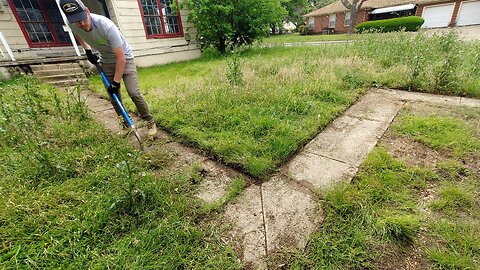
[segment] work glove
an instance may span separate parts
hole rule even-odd
[[[88,61],[94,65],[99,61],[98,57],[94,54],[93,53],[91,49],[85,49],[86,54]]]
[[[108,93],[113,96],[114,93],[117,97],[119,97],[119,93],[121,85],[120,83],[112,80],[112,83],[111,81],[110,85],[107,90]]]

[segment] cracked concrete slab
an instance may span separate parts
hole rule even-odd
[[[342,116],[337,119],[305,147],[305,151],[347,163],[356,167],[360,165],[363,160],[373,148],[376,144],[378,140],[391,123],[389,122],[374,121],[355,118],[347,116]]]
[[[391,122],[401,108],[404,104],[404,102],[397,100],[393,100],[386,95],[382,92],[374,91],[370,91],[359,99],[359,100],[344,113],[344,115],[354,117],[370,120],[383,121]]]
[[[233,225],[230,231],[229,244],[233,246],[238,256],[244,263],[247,268],[254,269],[263,268],[262,264],[266,255],[266,245],[264,223],[262,208],[261,191],[261,187],[256,185],[250,185],[235,202],[228,205],[223,216],[226,221]]]
[[[287,176],[314,191],[320,189],[327,189],[341,182],[347,182],[353,178],[357,170],[357,167],[340,161],[335,160],[305,151],[304,151],[292,159],[282,170]]]
[[[277,175],[267,182],[262,185],[263,206],[265,218],[265,225],[267,248],[267,254],[286,248],[284,247],[302,249],[306,246],[308,237],[313,233],[322,219],[322,213],[316,210],[316,204],[314,194],[306,188],[287,180],[287,178],[281,175]]]

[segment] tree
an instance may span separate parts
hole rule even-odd
[[[308,0],[308,1],[310,4],[312,10],[308,10],[310,11],[321,8],[330,4],[337,1],[338,0]]]
[[[294,24],[297,29],[299,25],[304,24],[304,20],[303,15],[307,12],[308,2],[311,0],[284,0],[283,3],[284,8],[286,9],[287,13],[286,21]]]
[[[213,46],[220,52],[224,54],[229,46],[235,46],[243,44],[250,44],[255,40],[265,36],[269,33],[271,25],[278,25],[282,23],[287,13],[280,0],[186,0],[186,7],[190,10],[189,19],[197,28],[199,40],[203,48]]]
[[[350,21],[348,25],[348,29],[347,31],[348,35],[351,35],[353,31],[354,23],[355,23],[357,14],[361,7],[365,1],[366,0],[341,0],[342,4],[350,11]]]

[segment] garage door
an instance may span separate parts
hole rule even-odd
[[[460,26],[478,24],[480,24],[480,1],[470,1],[468,2],[466,1],[461,3],[460,9],[457,18],[457,25]]]
[[[425,23],[421,26],[424,28],[447,27],[449,24],[451,20],[452,12],[453,14],[454,3],[450,4],[438,6],[426,7],[425,6],[422,16],[425,20]]]

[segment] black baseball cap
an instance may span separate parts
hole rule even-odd
[[[85,13],[86,8],[84,4],[79,0],[60,0],[59,4],[62,10],[66,16],[68,20],[69,23],[75,23],[86,19],[86,11]]]

